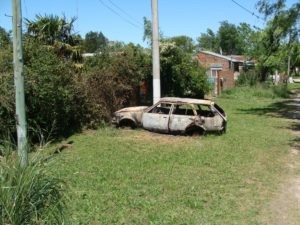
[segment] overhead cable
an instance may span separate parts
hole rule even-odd
[[[109,10],[119,17],[124,21],[128,23],[138,29],[141,29],[142,27],[132,22],[126,18],[121,15],[116,11],[108,5],[101,0],[99,0],[100,3]]]
[[[112,5],[120,11],[129,18],[136,23],[142,26],[143,26],[143,24],[137,20],[124,10],[111,0],[108,0],[111,4]]]
[[[248,9],[236,1],[234,0],[230,0],[241,8],[249,13],[253,16],[254,16],[258,19],[265,21],[264,19],[257,15],[252,11]]]

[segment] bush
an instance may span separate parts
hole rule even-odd
[[[243,72],[240,74],[236,83],[239,86],[253,86],[257,84],[259,79],[258,75],[257,75],[256,71],[252,70],[251,71]]]
[[[207,80],[206,70],[199,66],[198,62],[194,59],[191,54],[187,54],[184,50],[178,47],[172,42],[163,42],[160,47],[160,54],[161,76],[161,84],[162,96],[190,97],[199,98],[203,98],[205,93],[208,93],[209,87]]]
[[[28,124],[31,129],[36,130],[36,129],[48,132],[52,131],[55,136],[63,135],[75,130],[80,129],[84,120],[85,110],[85,101],[82,96],[75,80],[77,75],[73,63],[62,59],[57,56],[54,51],[44,46],[38,47],[34,45],[35,49],[27,49],[25,58],[26,62],[25,67],[25,91],[27,110]]]
[[[258,84],[255,86],[250,87],[248,86],[236,87],[228,89],[222,92],[222,96],[220,97],[230,98],[243,99],[251,97],[260,98],[277,98],[275,97],[283,98],[288,98],[290,93],[286,85],[282,84],[283,85],[273,86],[269,86],[268,84],[262,83],[263,84]]]
[[[14,94],[14,78],[12,64],[12,50],[10,47],[6,49],[0,49],[0,140],[9,133],[15,129],[15,124],[14,115],[15,107],[14,103],[15,99]]]
[[[15,225],[24,224],[64,224],[66,220],[65,213],[65,204],[63,192],[64,192],[64,185],[62,181],[50,176],[47,172],[47,167],[39,160],[25,168],[21,168],[14,155],[6,155],[0,163],[0,224],[7,224]]]
[[[290,90],[289,92],[288,88],[286,84],[280,84],[282,85],[277,85],[272,87],[273,92],[276,96],[284,98],[288,98],[290,95]]]

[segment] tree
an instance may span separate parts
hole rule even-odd
[[[207,29],[206,33],[201,33],[200,37],[197,38],[198,44],[198,48],[203,50],[207,50],[215,52],[219,52],[230,55],[233,54],[241,54],[248,55],[248,53],[254,49],[253,41],[255,41],[255,34],[256,30],[250,27],[250,25],[246,23],[241,23],[237,26],[228,22],[229,21],[222,21],[216,34],[211,29]]]
[[[253,29],[249,24],[245,23],[240,23],[238,27],[237,25],[237,29],[240,41],[239,39],[239,41],[241,48],[241,53],[244,55],[250,56],[257,46],[257,40],[260,29],[255,27]]]
[[[108,39],[104,36],[102,32],[96,32],[90,31],[85,35],[84,46],[85,52],[93,53],[99,50],[106,48],[108,43]]]
[[[144,20],[144,30],[143,41],[148,41],[146,42],[150,45],[152,45],[152,22],[145,17],[143,18]],[[161,30],[159,28],[159,38],[162,39],[163,39],[163,34]]]
[[[11,45],[10,33],[6,32],[6,30],[4,28],[0,27],[0,48],[6,48],[10,43]]]
[[[169,38],[162,39],[164,40],[162,41],[170,42],[174,42],[176,45],[177,46],[182,49],[186,52],[191,53],[194,51],[195,47],[194,43],[192,38],[187,36],[181,35],[182,36],[177,36]]]
[[[222,52],[223,52],[228,55],[235,54],[242,54],[242,45],[240,37],[239,39],[239,34],[237,28],[234,24],[232,24],[227,21],[222,21],[217,34],[218,38],[219,47],[221,48]]]
[[[198,48],[202,50],[209,50],[215,52],[219,52],[218,39],[216,35],[212,30],[208,28],[206,32],[207,33],[201,33],[200,37],[197,38],[198,44]]]
[[[300,10],[300,2],[293,4],[290,8],[286,8],[286,0],[277,0],[271,3],[269,0],[260,0],[257,4],[259,11],[264,15],[266,19],[269,19],[267,27],[263,33],[263,37],[262,38],[264,50],[262,55],[259,57],[261,58],[260,63],[261,68],[264,68],[264,77],[266,77],[268,72],[275,68],[283,70],[287,70],[288,76],[293,65],[296,66],[295,62],[298,62],[297,56],[299,43],[299,34],[300,30],[299,26]]]
[[[45,45],[53,47],[56,51],[59,56],[76,60],[80,59],[81,53],[81,47],[79,44],[82,38],[78,35],[75,35],[73,31],[73,25],[76,20],[75,16],[68,22],[65,16],[61,18],[57,16],[49,15],[42,16],[38,14],[34,20],[30,20],[26,19],[27,31],[27,36],[32,38],[37,41]]]
[[[192,58],[191,55],[186,52],[182,49],[177,46],[174,42],[162,42],[160,50],[161,79],[162,91],[162,96],[193,97],[199,98],[203,98],[208,89],[207,79],[205,70],[199,66],[197,61]]]

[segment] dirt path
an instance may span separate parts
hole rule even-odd
[[[282,113],[283,116],[292,120],[295,124],[292,128],[293,132],[295,135],[295,142],[291,148],[289,152],[287,163],[288,173],[286,178],[281,185],[278,192],[268,206],[266,212],[263,212],[265,218],[268,218],[264,222],[265,224],[274,225],[300,225],[300,90],[294,92],[293,98],[289,101],[284,104],[288,107],[286,111]]]

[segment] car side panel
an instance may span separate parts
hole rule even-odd
[[[183,133],[184,133],[186,129],[189,125],[195,121],[195,116],[181,115],[175,115],[173,114],[170,116],[169,127],[170,132]]]
[[[223,118],[218,114],[214,115],[216,116],[210,117],[202,117],[204,120],[204,124],[203,124],[207,131],[221,130],[223,127]]]
[[[169,115],[165,114],[151,113],[144,112],[142,117],[142,121],[143,127],[144,128],[148,130],[155,131],[163,132],[164,133],[168,133],[169,131],[168,127],[169,119]]]

